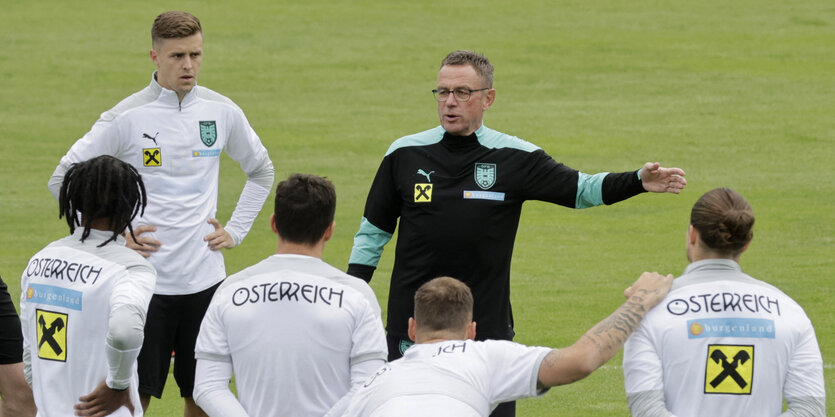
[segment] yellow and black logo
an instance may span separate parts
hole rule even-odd
[[[429,183],[419,183],[415,184],[414,195],[414,203],[422,203],[431,202],[432,198],[432,190],[433,186]]]
[[[750,395],[753,379],[754,345],[708,345],[705,378],[705,394],[725,394]]]
[[[143,148],[143,160],[144,166],[149,167],[156,167],[161,166],[162,159],[161,156],[161,148]]]
[[[65,362],[67,355],[67,327],[68,315],[60,313],[37,309],[36,312],[36,321],[38,348],[38,357],[48,360],[59,361]]]

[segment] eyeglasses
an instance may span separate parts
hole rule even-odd
[[[450,94],[453,93],[456,100],[460,102],[465,102],[469,100],[472,94],[472,93],[480,91],[489,90],[489,88],[483,88],[474,90],[466,88],[461,87],[450,90],[445,88],[437,89],[433,89],[432,91],[438,101],[442,102],[447,100]]]

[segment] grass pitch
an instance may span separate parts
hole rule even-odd
[[[511,285],[518,342],[551,346],[567,346],[622,302],[621,291],[644,270],[678,274],[685,268],[684,237],[690,207],[703,192],[718,186],[731,186],[748,198],[757,216],[754,243],[741,260],[744,271],[778,286],[804,306],[815,326],[824,357],[827,387],[835,382],[835,310],[831,309],[833,261],[835,118],[834,8],[829,1],[640,1],[636,2],[514,1],[261,2],[212,2],[15,2],[3,6],[0,53],[0,124],[3,128],[0,171],[0,272],[16,298],[20,293],[19,277],[30,255],[67,232],[45,183],[60,158],[106,108],[147,85],[153,66],[148,56],[151,20],[161,11],[177,8],[194,12],[204,24],[206,51],[199,82],[234,99],[244,110],[274,159],[279,180],[296,171],[325,175],[335,183],[339,197],[337,233],[325,252],[326,261],[344,269],[372,177],[388,145],[398,137],[437,125],[432,89],[440,60],[452,49],[473,49],[487,55],[496,67],[497,101],[484,120],[488,126],[534,142],[565,164],[589,173],[631,170],[650,160],[686,169],[689,185],[681,195],[643,195],[610,207],[574,211],[534,201],[525,205],[515,250]],[[519,403],[519,416],[626,416],[620,356],[587,379]],[[243,245],[225,253],[229,274],[267,257],[275,248],[265,208]],[[234,162],[226,158],[223,165],[218,218],[227,221],[245,179]],[[162,400],[152,401],[149,417],[181,415],[182,403],[171,380]],[[394,249],[390,243],[372,283],[384,307]],[[827,409],[835,410],[832,394]]]

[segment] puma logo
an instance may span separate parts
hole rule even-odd
[[[428,173],[421,169],[418,169],[417,174],[419,174],[424,176],[427,178],[427,182],[431,182],[430,175],[434,173],[436,171],[432,171]]]
[[[156,133],[153,137],[146,133],[143,133],[143,138],[146,138],[152,140],[156,146],[158,146],[156,138],[157,137],[159,132],[156,132]]]

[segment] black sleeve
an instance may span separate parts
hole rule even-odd
[[[641,180],[638,179],[637,171],[629,171],[631,172],[611,173],[606,176],[603,181],[601,190],[603,202],[607,205],[613,204],[627,199],[646,191],[643,187]]]
[[[361,279],[366,282],[370,282],[376,267],[368,265],[356,264],[352,263],[348,265],[346,273],[353,276]]]
[[[540,149],[529,154],[525,159],[527,166],[524,181],[525,199],[545,201],[571,208],[575,207],[576,201],[579,172],[555,160],[549,155]]]
[[[395,173],[396,155],[393,153],[384,157],[374,179],[367,198],[363,216],[371,223],[378,228],[389,233],[394,233],[400,213],[401,207],[401,198],[396,185]]]

